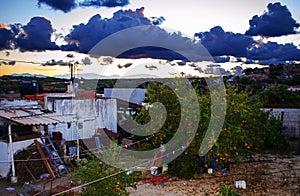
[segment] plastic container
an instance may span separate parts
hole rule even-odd
[[[235,181],[234,184],[235,188],[240,189],[246,189],[246,182],[243,180],[238,180],[240,181]]]

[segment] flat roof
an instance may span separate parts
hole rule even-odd
[[[14,110],[0,110],[0,117],[23,125],[46,125],[51,124],[66,123],[74,121],[75,120],[71,117],[67,116],[63,116],[55,113],[45,113],[38,109],[39,110],[27,110],[18,109]]]

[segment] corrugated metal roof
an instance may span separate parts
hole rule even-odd
[[[68,117],[60,115],[53,113],[44,113],[40,110],[30,110],[25,111],[21,110],[11,110],[7,111],[3,110],[0,110],[0,117],[4,118],[23,125],[44,125],[61,123],[65,123],[75,121],[71,118],[73,117]]]

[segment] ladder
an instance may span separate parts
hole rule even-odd
[[[58,164],[52,154],[50,149],[49,148],[50,146],[54,152],[56,157],[58,158],[59,162],[63,167],[65,171],[68,174],[69,173],[67,168],[62,160],[55,147],[49,136],[45,136],[41,136],[40,138],[42,143],[43,143],[44,147],[46,150],[48,154],[52,161],[52,162],[56,168],[60,176],[62,176],[62,172],[61,169],[60,169]],[[49,146],[48,148],[48,145],[46,143],[46,139],[47,139],[50,145]],[[45,139],[44,141],[43,137],[45,138]]]

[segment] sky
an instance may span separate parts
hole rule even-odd
[[[182,54],[188,55],[189,60],[206,62],[212,59],[217,63],[230,67],[238,65],[263,65],[285,63],[291,63],[300,61],[300,1],[292,0],[275,1],[271,0],[209,0],[187,0],[183,1],[165,0],[46,0],[1,0],[0,13],[0,58],[5,60],[0,60],[0,75],[27,72],[35,74],[56,75],[63,75],[68,73],[68,62],[78,62],[85,65],[78,70],[91,70],[90,66],[102,65],[110,75],[122,75],[128,66],[124,66],[128,62],[138,62],[132,64],[142,64],[135,59],[143,58],[145,62],[150,62],[157,67],[175,60],[187,60]],[[143,32],[139,34],[132,31],[114,37],[121,46],[140,46],[133,50],[119,55],[127,60],[115,58],[109,62],[93,58],[88,55],[92,48],[106,38],[122,30],[145,25],[152,26],[151,30],[137,29]],[[209,52],[210,58],[206,57],[203,51],[203,47]],[[164,47],[171,51],[146,46]],[[182,65],[175,65],[177,69],[183,70]],[[102,51],[98,52],[97,57],[104,55]],[[152,59],[164,59],[164,63]],[[132,44],[133,42],[139,39],[139,43]],[[35,62],[38,64],[26,63],[25,62]],[[155,70],[149,69],[151,74]],[[184,70],[188,73],[188,67]]]

